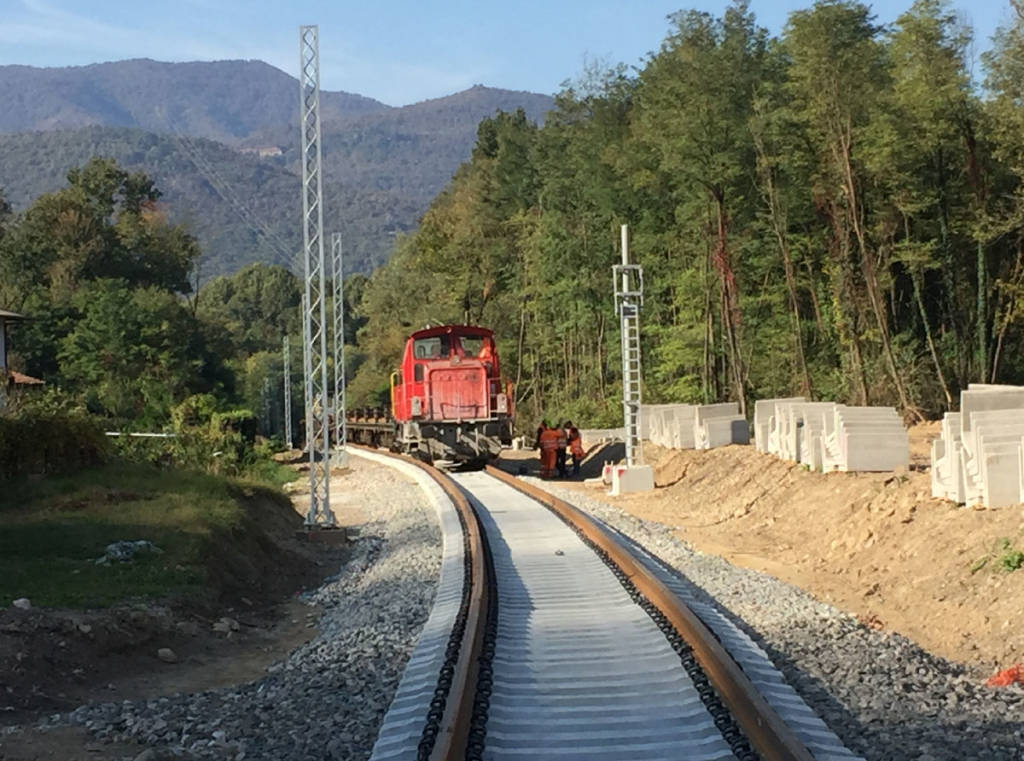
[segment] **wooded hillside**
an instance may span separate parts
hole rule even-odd
[[[720,18],[696,10],[677,13],[665,41],[640,70],[592,71],[562,93],[542,128],[521,113],[500,115],[481,124],[471,160],[433,203],[417,232],[401,241],[391,262],[373,276],[365,292],[362,349],[374,361],[360,368],[349,398],[370,399],[380,392],[408,327],[451,320],[495,327],[525,415],[573,416],[590,424],[618,419],[619,336],[610,287],[620,223],[631,224],[633,256],[645,267],[644,346],[645,401],[708,401],[803,394],[861,404],[896,404],[912,418],[945,410],[968,381],[1024,383],[1021,347],[1024,223],[1024,19],[1001,31],[985,62],[985,95],[970,78],[966,62],[972,34],[942,0],[920,0],[889,29],[875,25],[868,6],[847,0],[824,0],[792,14],[778,39],[759,26],[745,3],[736,1]]]
[[[186,223],[204,249],[198,272],[203,278],[234,271],[250,262],[279,263],[290,261],[301,247],[298,113],[298,83],[293,77],[257,60],[173,64],[136,60],[61,69],[42,69],[20,66],[0,67],[0,101],[13,106],[0,115],[0,190],[17,211],[25,208],[39,195],[62,188],[67,172],[94,157],[113,158],[121,167],[150,175],[165,192],[160,201],[172,222]],[[395,109],[364,97],[340,92],[322,92],[325,224],[345,234],[348,271],[368,272],[386,261],[398,234],[414,230],[420,215],[470,153],[478,121],[499,111],[523,107],[532,119],[541,119],[552,103],[550,96],[476,86],[461,93]],[[259,147],[281,155],[258,156]]]

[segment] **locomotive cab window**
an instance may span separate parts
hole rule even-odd
[[[413,355],[415,359],[420,360],[440,359],[449,357],[450,351],[450,340],[448,336],[437,336],[415,339],[414,346]]]
[[[477,336],[468,335],[459,337],[460,343],[463,351],[463,355],[467,358],[474,358],[480,356],[486,340],[483,336]]]
[[[416,363],[414,367],[414,382],[422,382],[424,379],[424,365],[420,363]]]

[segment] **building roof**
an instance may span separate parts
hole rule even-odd
[[[23,320],[28,318],[23,315],[6,310],[0,309],[0,318],[8,319],[13,320]]]
[[[23,374],[15,371],[10,371],[9,374],[15,385],[25,385],[30,386],[41,385],[45,385],[44,381]]]

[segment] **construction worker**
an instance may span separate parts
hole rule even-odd
[[[573,475],[578,476],[580,472],[580,466],[584,457],[584,452],[581,435],[579,431],[570,420],[566,422],[564,427],[567,433],[569,452],[573,461]]]
[[[559,438],[559,432],[545,423],[544,429],[540,434],[539,440],[541,467],[541,477],[548,478],[552,477],[555,471]]]
[[[567,477],[567,457],[568,437],[566,429],[563,425],[557,428],[557,447],[556,464],[559,477],[563,478]]]

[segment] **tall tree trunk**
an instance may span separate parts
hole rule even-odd
[[[921,282],[923,277],[918,267],[912,267],[912,277],[915,297],[930,353],[946,400],[947,408],[952,409],[953,399],[947,382],[944,375],[934,342],[928,316],[923,299]]]
[[[721,285],[723,334],[726,344],[729,367],[729,375],[735,400],[739,403],[740,414],[746,414],[746,404],[743,363],[739,340],[740,317],[739,301],[734,271],[731,265],[728,247],[728,220],[721,192],[717,190],[714,194],[715,206],[715,246],[714,261],[719,273]]]
[[[866,238],[862,225],[857,184],[854,178],[851,157],[852,143],[848,130],[843,132],[840,153],[843,171],[849,221],[857,241],[862,270],[869,299],[882,342],[887,366],[897,392],[902,409],[912,412],[923,421],[920,412],[911,406],[902,377],[898,369],[892,345],[888,322],[877,276],[876,262],[867,245]]]
[[[763,169],[761,173],[763,186],[762,193],[769,207],[770,221],[782,259],[792,318],[793,338],[799,366],[802,393],[808,398],[812,397],[811,382],[804,351],[798,296],[795,275],[788,242],[788,222],[775,186],[774,179],[760,135],[755,134],[755,144]]]
[[[943,252],[942,280],[944,288],[947,320],[953,331],[956,355],[956,385],[961,388],[966,386],[969,373],[969,356],[973,353],[964,338],[964,328],[961,318],[961,312],[956,301],[958,290],[956,286],[954,253],[950,244],[949,231],[948,210],[944,198],[940,204],[939,214],[940,248]]]
[[[987,264],[983,242],[979,239],[977,243],[976,273],[977,281],[977,310],[976,321],[978,378],[981,383],[988,383],[988,358],[987,354],[988,344],[988,281]]]
[[[819,339],[824,339],[826,334],[825,323],[822,313],[820,301],[817,289],[817,283],[811,262],[808,261],[804,264],[807,271],[812,308],[816,330]]]
[[[845,214],[841,215],[832,200],[825,200],[822,206],[823,211],[827,214],[833,230],[833,238],[830,244],[830,257],[837,271],[831,276],[835,313],[834,324],[840,344],[848,349],[850,369],[856,389],[855,401],[863,406],[871,403],[865,373],[856,306],[852,267],[850,260],[850,245]]]
[[[517,364],[515,385],[518,390],[522,379],[523,363],[524,358],[523,353],[525,341],[526,327],[526,317],[525,300],[520,307],[520,323],[517,344]]]
[[[991,383],[996,383],[1000,364],[1005,336],[1010,325],[1013,321],[1013,316],[1016,309],[1016,294],[1019,290],[1024,269],[1022,257],[1024,250],[1019,242],[1016,259],[1010,283],[1014,286],[1010,289],[1010,296],[1003,312],[1004,316],[1000,325],[993,356],[990,378]]]

